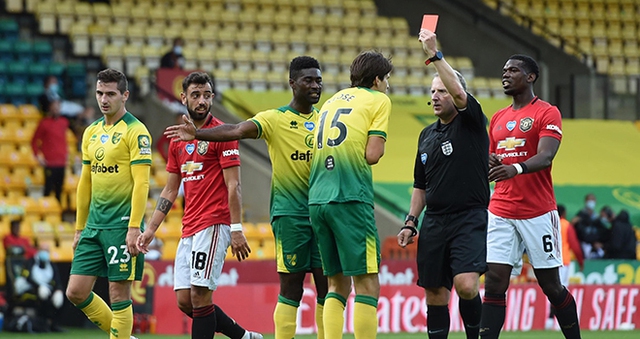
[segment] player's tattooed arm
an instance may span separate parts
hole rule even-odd
[[[157,210],[165,214],[166,215],[171,210],[173,203],[169,200],[165,198],[161,197],[158,200],[157,204],[156,209]]]

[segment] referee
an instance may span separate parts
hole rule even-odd
[[[413,242],[417,233],[418,217],[426,209],[418,241],[418,285],[424,288],[426,293],[428,335],[430,339],[447,338],[450,324],[448,304],[453,285],[459,296],[459,308],[465,327],[467,338],[478,338],[482,306],[481,299],[478,293],[479,277],[487,270],[486,257],[487,209],[489,200],[488,165],[488,152],[489,142],[486,126],[487,120],[478,101],[467,92],[464,78],[445,61],[442,54],[436,47],[436,34],[427,30],[421,30],[419,39],[429,59],[425,63],[434,65],[437,71],[432,82],[431,95],[434,111],[439,120],[423,129],[419,137],[414,170],[414,185],[409,214],[398,236],[398,242],[401,248]]]

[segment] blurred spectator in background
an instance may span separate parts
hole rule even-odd
[[[60,102],[60,114],[66,117],[70,118],[74,118],[82,113],[86,109],[81,105],[71,101],[63,100],[60,94],[60,88],[58,82],[58,78],[52,75],[45,78],[44,87],[44,93],[40,96],[40,100],[41,110],[46,111],[46,106],[47,108],[49,102],[58,101]]]
[[[616,218],[613,220],[610,232],[610,237],[605,246],[605,257],[611,259],[627,259],[636,260],[636,249],[637,239],[630,220],[629,213],[625,210],[621,210]]]
[[[572,220],[571,222],[574,226],[575,230],[580,241],[585,259],[594,259],[601,258],[604,254],[601,241],[602,233],[598,221],[599,215],[596,211],[596,198],[594,194],[590,193],[585,196],[585,205]],[[601,251],[597,251],[599,247]]]
[[[23,253],[25,258],[29,259],[33,257],[37,251],[37,250],[31,243],[29,239],[20,235],[21,222],[20,218],[16,220],[12,220],[10,226],[10,234],[7,234],[3,239],[3,245],[5,249],[7,254],[18,254]]]
[[[560,280],[563,286],[569,287],[570,269],[571,260],[574,256],[578,263],[581,272],[584,268],[584,257],[581,246],[573,226],[566,218],[566,209],[564,205],[558,205],[557,208],[560,219],[561,230],[563,266],[559,268],[559,272]],[[555,315],[555,309],[550,307],[549,317],[547,319],[545,323],[545,329],[553,329],[556,324],[554,317]]]
[[[9,301],[7,325],[7,331],[36,333],[43,332],[59,332],[64,331],[57,326],[55,319],[58,310],[62,307],[64,300],[59,274],[55,266],[51,264],[48,247],[42,246],[31,260],[21,261],[12,259],[11,267],[13,271],[11,277],[8,281],[12,284],[11,295]]]
[[[31,144],[34,156],[45,169],[45,175],[44,196],[49,196],[51,192],[55,192],[55,196],[60,202],[62,190],[64,183],[65,169],[68,159],[68,145],[66,135],[69,124],[68,120],[60,115],[60,108],[61,104],[59,100],[45,100],[42,102],[45,116],[39,123],[32,137]]]
[[[39,319],[37,320],[42,324],[42,332],[61,332],[62,328],[58,327],[55,320],[57,312],[62,306],[64,301],[63,288],[57,268],[51,263],[49,249],[47,246],[41,246],[36,255],[25,264],[25,276],[30,285],[32,291],[34,291],[38,298],[36,304],[36,315]]]
[[[185,63],[185,59],[183,55],[183,51],[184,41],[182,38],[178,37],[174,39],[172,49],[163,56],[161,60],[160,67],[163,68],[172,68],[183,69]]]

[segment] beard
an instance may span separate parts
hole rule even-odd
[[[187,109],[187,110],[191,119],[194,121],[201,121],[205,119],[209,113],[210,111],[210,109],[207,110],[202,112],[199,112],[195,110],[188,108]],[[199,106],[200,107],[196,107],[196,109],[201,107]]]

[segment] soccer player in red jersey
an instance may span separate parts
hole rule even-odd
[[[221,332],[232,339],[262,339],[262,334],[246,331],[224,313],[219,306],[213,304],[212,295],[218,284],[227,250],[231,245],[233,254],[240,261],[248,257],[250,250],[242,231],[241,217],[240,160],[237,141],[225,142],[191,141],[172,142],[169,147],[167,167],[169,174],[166,185],[158,199],[157,206],[144,233],[138,238],[137,246],[145,254],[157,229],[169,211],[178,193],[180,182],[184,183],[186,204],[182,224],[182,236],[178,245],[175,259],[174,286],[180,310],[192,318],[192,338],[213,338],[215,332]],[[197,128],[210,128],[224,124],[210,113],[214,95],[211,78],[205,73],[193,72],[183,80],[181,98]]]
[[[506,303],[506,292],[508,288],[512,269],[519,266],[525,248],[539,284],[552,305],[564,336],[569,339],[581,338],[575,300],[560,281],[558,269],[562,265],[560,219],[558,215],[551,177],[551,165],[559,147],[562,136],[561,115],[558,108],[536,97],[532,88],[539,75],[539,69],[535,60],[525,55],[512,55],[504,65],[502,79],[504,92],[513,98],[512,105],[500,110],[492,117],[489,128],[490,143],[489,180],[497,183],[490,201],[487,243],[487,259],[489,270],[486,274],[480,336],[484,339],[498,338],[505,319]]]

